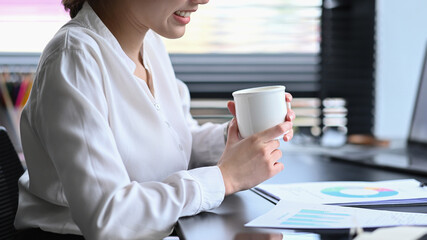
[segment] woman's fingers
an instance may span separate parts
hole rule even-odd
[[[277,162],[274,162],[273,167],[271,174],[270,178],[271,177],[274,176],[280,172],[284,169],[284,167],[283,163],[279,162],[275,161]]]
[[[238,127],[236,118],[233,118],[230,122],[229,124],[228,131],[227,143],[233,144],[235,142],[240,140],[239,138]]]
[[[284,134],[292,129],[292,122],[283,122],[258,134],[257,133],[262,141],[267,142],[272,140]]]
[[[293,110],[291,108],[291,102],[293,98],[293,96],[289,93],[285,93],[285,96],[287,108],[287,114],[285,120],[286,121],[293,121],[295,118],[295,114]]]
[[[224,151],[218,163],[220,169],[223,176],[226,191],[226,195],[245,189],[251,188],[282,171],[284,167],[283,164],[276,162],[282,157],[282,153],[279,148],[280,144],[279,140],[273,138],[282,135],[285,131],[289,131],[292,126],[292,122],[285,122],[263,132],[242,140],[238,136],[238,128],[236,119],[234,118],[230,123],[229,132],[229,137]]]
[[[291,140],[293,137],[293,135],[294,133],[292,128],[288,133],[284,135],[283,140],[287,142]]]
[[[272,140],[268,142],[266,142],[266,150],[272,152],[280,147],[280,141],[275,139],[273,140]]]
[[[278,149],[276,149],[271,152],[271,156],[270,161],[274,163],[278,161],[282,156],[282,151]]]
[[[289,109],[288,108],[287,116],[286,114],[285,121],[292,121],[294,120],[296,116],[293,110]]]
[[[235,104],[235,102],[233,101],[228,101],[227,104],[227,106],[231,114],[235,117],[236,117]]]
[[[291,102],[293,98],[291,94],[287,93],[286,93],[285,97],[286,101],[287,109],[289,112],[291,109]]]
[[[286,92],[285,95],[286,102],[291,102],[293,98],[293,96],[289,93]]]

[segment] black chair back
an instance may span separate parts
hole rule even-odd
[[[0,239],[13,239],[15,233],[15,229],[13,225],[18,203],[18,178],[25,172],[16,151],[9,137],[5,128],[0,126]]]

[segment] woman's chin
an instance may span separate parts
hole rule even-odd
[[[155,32],[163,37],[170,39],[177,39],[183,37],[185,33],[185,27],[182,27],[178,29],[174,29],[173,31],[165,31],[159,32],[155,31]]]

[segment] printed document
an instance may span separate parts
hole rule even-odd
[[[422,187],[419,181],[412,179],[405,179],[403,180],[379,181],[375,182],[357,181],[341,181],[315,182],[288,184],[261,184],[252,190],[260,194],[267,196],[276,200],[283,200],[297,202],[302,202],[349,206],[372,205],[386,205],[427,204],[427,187]]]
[[[259,227],[291,229],[339,229],[362,228],[372,228],[398,226],[408,225],[415,226],[427,226],[427,214],[375,210],[358,208],[316,204],[292,202],[281,200],[272,210],[248,223],[244,226],[251,227]]]

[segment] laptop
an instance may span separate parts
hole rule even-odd
[[[337,160],[342,160],[376,167],[393,169],[416,174],[427,175],[427,48],[422,68],[421,77],[419,81],[419,85],[415,103],[412,116],[410,129],[408,138],[401,145],[396,147],[392,144],[390,148],[389,148],[354,146],[346,148],[346,147],[339,151],[331,151],[325,155]]]

